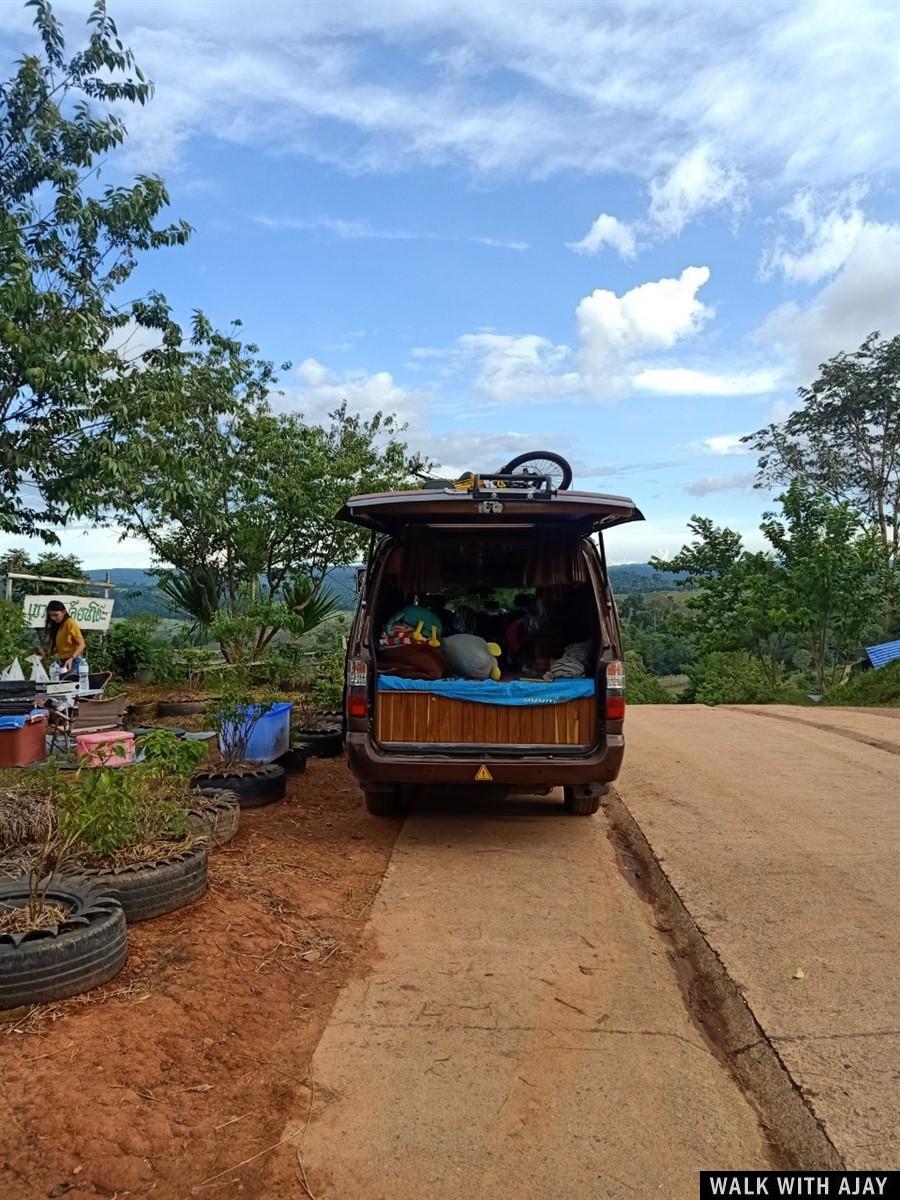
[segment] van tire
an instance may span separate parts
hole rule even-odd
[[[389,790],[364,790],[364,798],[367,811],[372,815],[380,817],[399,818],[401,819],[407,815],[410,805],[399,787]]]
[[[583,788],[567,787],[564,790],[564,807],[566,812],[571,815],[594,815],[600,809],[601,793]]]

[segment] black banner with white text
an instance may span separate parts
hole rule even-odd
[[[870,1197],[878,1200],[900,1200],[900,1171],[874,1171],[820,1172],[786,1171],[750,1172],[733,1171],[713,1172],[700,1173],[700,1200],[711,1200],[715,1197],[837,1197],[858,1198]]]

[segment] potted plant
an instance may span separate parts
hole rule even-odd
[[[295,706],[298,713],[298,720],[292,732],[291,741],[291,749],[304,751],[308,754],[317,757],[338,757],[343,751],[343,733],[341,716],[337,713],[337,726],[331,714],[322,713],[314,697],[306,695]]]
[[[172,911],[200,897],[207,885],[207,847],[192,831],[187,811],[189,801],[187,780],[159,761],[144,761],[127,766],[105,766],[93,769],[80,765],[72,772],[55,763],[28,773],[24,781],[28,789],[49,799],[52,806],[52,826],[48,834],[53,851],[55,871],[66,876],[77,875],[97,884],[103,893],[118,899],[129,923]],[[37,852],[32,846],[32,861],[37,861]],[[22,871],[21,858],[15,865]]]
[[[230,841],[238,830],[240,809],[237,795],[229,790],[193,788],[184,799],[189,830],[197,839],[202,839],[208,848],[220,847]],[[197,771],[206,753],[205,742],[183,739],[170,730],[159,729],[149,732],[137,741],[138,756],[142,761],[152,763],[168,774],[187,779]]]
[[[68,850],[59,832],[50,801],[35,791],[24,789],[19,799],[20,818],[14,827],[7,824],[6,813],[0,814],[0,834],[7,850],[15,837],[41,838],[28,858],[26,871],[17,877],[0,879],[0,1010],[63,999],[82,993],[117,976],[127,958],[126,917],[119,902],[95,882],[74,878],[59,878],[58,870]],[[23,824],[21,816],[23,808],[28,815]]]
[[[212,717],[218,736],[220,761],[216,768],[195,773],[192,781],[195,788],[207,790],[215,789],[233,792],[238,796],[241,807],[257,807],[282,799],[286,790],[286,774],[284,768],[273,762],[248,762],[248,753],[252,737],[261,720],[273,711],[277,703],[274,699],[254,700],[249,688],[246,668],[234,667],[223,683],[223,695]]]

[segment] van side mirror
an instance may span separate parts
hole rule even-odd
[[[367,571],[365,567],[358,567],[356,571],[356,593],[359,595],[364,591]]]

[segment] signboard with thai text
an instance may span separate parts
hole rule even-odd
[[[114,599],[89,598],[66,595],[28,595],[24,601],[24,613],[26,625],[31,628],[39,628],[45,625],[47,604],[51,601],[61,601],[66,607],[69,614],[83,630],[108,630],[111,621]]]

